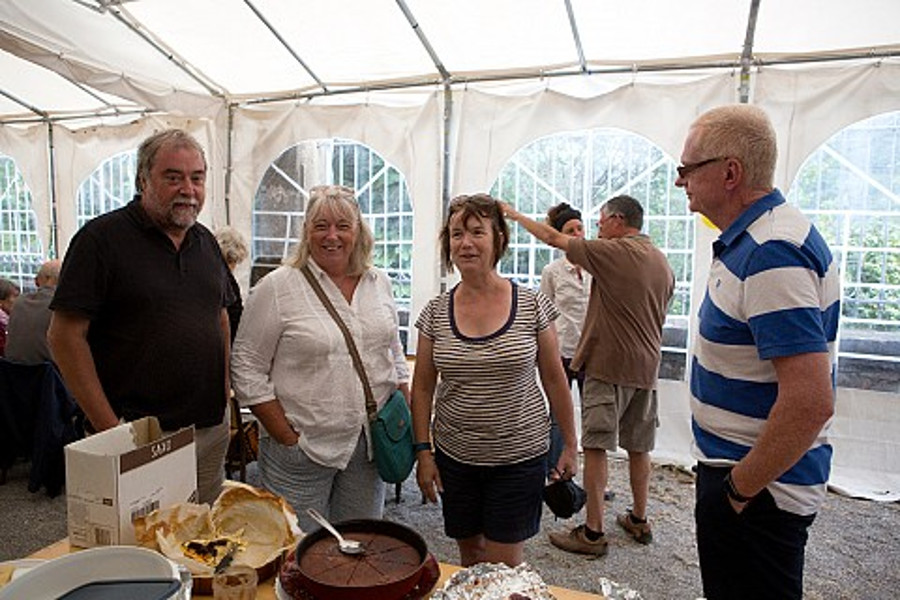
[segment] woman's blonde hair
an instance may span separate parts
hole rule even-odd
[[[244,237],[234,228],[230,226],[222,226],[215,231],[215,236],[218,242],[223,256],[227,264],[232,268],[241,263],[247,258],[249,251]]]
[[[308,264],[310,257],[310,236],[313,224],[326,208],[336,216],[351,221],[357,227],[357,238],[349,259],[347,274],[354,276],[364,274],[372,265],[372,252],[374,245],[374,237],[367,223],[363,220],[353,190],[345,186],[333,185],[313,186],[309,192],[309,198],[297,249],[288,264],[297,268],[301,268]]]

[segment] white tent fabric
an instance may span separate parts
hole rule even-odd
[[[710,106],[745,100],[766,108],[779,131],[780,157],[775,184],[786,190],[805,160],[823,142],[849,124],[900,108],[900,6],[896,0],[765,0],[673,2],[666,0],[275,0],[5,0],[0,3],[0,154],[13,157],[29,188],[44,248],[55,234],[62,254],[76,230],[75,200],[79,184],[105,159],[133,148],[153,130],[169,126],[186,127],[207,149],[210,171],[204,222],[214,227],[229,222],[250,238],[253,199],[265,169],[283,150],[302,141],[336,136],[368,144],[406,176],[415,212],[412,310],[415,315],[442,284],[436,239],[446,197],[490,188],[504,164],[524,145],[549,134],[595,127],[617,127],[644,136],[677,160],[687,124]],[[854,494],[895,501],[900,496],[900,403],[894,395],[840,389],[833,431],[835,456],[832,486]],[[658,458],[688,464],[690,436],[687,384],[669,381],[661,383],[663,402]],[[692,303],[698,307],[715,232],[697,221]],[[243,284],[249,282],[249,266],[244,265]]]

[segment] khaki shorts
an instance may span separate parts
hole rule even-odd
[[[655,436],[658,425],[657,409],[658,405],[656,390],[626,387],[607,383],[589,376],[585,380],[585,392],[582,401],[582,447],[590,449],[601,449],[614,452],[620,446],[627,451],[640,452],[650,452],[655,446]]]

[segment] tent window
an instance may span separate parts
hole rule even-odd
[[[77,224],[79,229],[90,220],[98,216],[127,204],[132,198],[135,192],[135,176],[137,160],[137,150],[131,150],[113,156],[102,162],[79,187],[77,198]]]
[[[674,162],[659,148],[643,137],[618,129],[602,128],[554,135],[538,140],[519,150],[504,167],[492,188],[492,193],[512,203],[522,212],[542,221],[550,207],[564,200],[582,212],[587,238],[598,235],[599,209],[606,200],[620,194],[630,194],[641,202],[645,211],[644,230],[666,255],[675,274],[676,288],[664,329],[661,377],[680,380],[685,378],[688,344],[688,326],[694,240],[694,219],[689,210],[684,192],[674,186]],[[521,226],[514,224],[510,249],[500,264],[500,271],[524,285],[539,287],[541,270],[557,256],[544,245],[536,242]]]
[[[900,366],[900,226],[900,112],[893,112],[861,121],[842,130],[822,145],[801,167],[787,197],[813,220],[831,247],[842,273],[842,313],[838,357],[838,386],[892,392],[900,391],[896,375]]]
[[[45,252],[38,234],[37,220],[32,205],[32,196],[13,158],[0,154],[0,276],[14,282],[23,292],[34,288],[33,278],[44,259]]]
[[[328,139],[303,142],[284,151],[267,170],[256,192],[253,214],[252,260],[256,274],[250,277],[254,281],[266,270],[278,264],[292,252],[299,234],[309,187],[322,184],[340,184],[354,189],[363,215],[375,235],[374,263],[390,277],[399,314],[401,338],[405,349],[408,342],[412,284],[412,256],[413,210],[404,176],[369,147],[349,140]]]

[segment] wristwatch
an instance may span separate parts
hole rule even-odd
[[[417,453],[421,451],[425,451],[432,452],[432,444],[429,442],[417,442],[412,445],[414,454],[419,454]]]
[[[724,481],[725,492],[729,498],[739,503],[746,503],[753,499],[753,496],[745,496],[738,492],[733,482],[731,470],[726,475]]]

